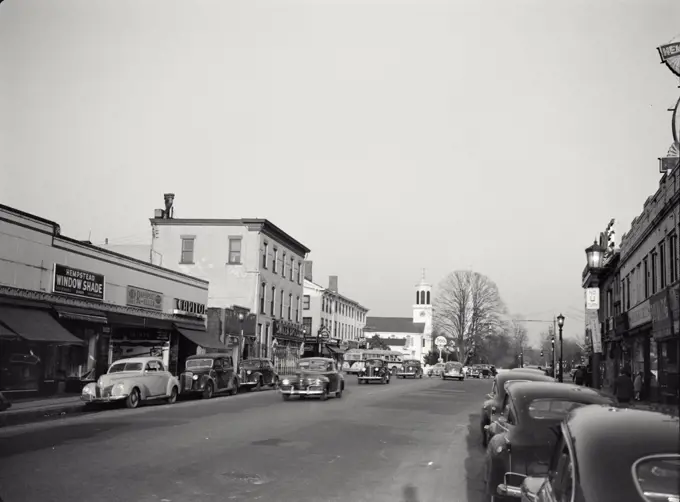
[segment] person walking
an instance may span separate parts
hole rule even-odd
[[[643,384],[643,372],[639,371],[636,376],[633,383],[634,387],[634,391],[635,399],[636,401],[640,401],[641,397],[641,393]]]
[[[577,385],[582,386],[585,382],[585,377],[586,373],[585,369],[581,364],[576,370],[576,371],[573,378],[573,382]]]
[[[631,375],[630,369],[626,367],[615,381],[614,390],[615,395],[619,403],[628,405],[634,396],[634,384]]]

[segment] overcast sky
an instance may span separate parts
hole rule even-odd
[[[449,271],[471,268],[494,279],[511,311],[546,321],[561,311],[567,316],[566,333],[583,332],[581,275],[585,262],[584,250],[614,216],[620,236],[658,186],[658,159],[671,144],[669,106],[678,98],[677,80],[659,60],[656,48],[680,32],[679,0],[490,1],[205,0],[5,0],[0,7],[0,201],[58,222],[67,236],[124,244],[147,243],[150,238],[149,218],[167,190],[176,193],[176,217],[235,218],[264,216],[312,249],[315,279],[326,286],[328,274],[339,275],[339,290],[370,308],[370,315],[410,316],[414,287],[424,266],[429,280],[436,283]],[[532,324],[534,335],[546,326]]]

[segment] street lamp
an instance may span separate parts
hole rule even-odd
[[[244,342],[244,332],[243,325],[245,318],[244,313],[239,313],[238,318],[240,325],[240,334],[238,346],[238,354],[237,358],[239,367],[241,366],[241,360],[243,353],[243,349],[242,345]]]
[[[605,248],[601,246],[595,240],[594,244],[589,247],[585,250],[587,258],[587,263],[588,269],[597,269],[602,268],[603,264],[604,253],[607,252]]]
[[[559,362],[560,365],[559,370],[559,382],[563,382],[563,328],[565,319],[563,315],[561,314],[557,316],[557,322],[559,330],[560,353]]]
[[[595,241],[593,245],[585,249],[587,261],[587,269],[588,273],[593,275],[593,285],[597,286],[600,279],[601,278],[597,276],[603,272],[604,264],[604,257],[606,249]],[[597,389],[600,385],[599,379],[600,352],[594,350],[593,337],[600,336],[599,332],[595,334],[591,332],[591,346],[593,350],[591,351],[592,357],[591,361],[592,375],[592,387]],[[595,325],[599,331],[599,309],[593,309],[592,315],[598,320]],[[588,322],[589,313],[586,320]]]
[[[555,377],[555,369],[556,371],[555,362],[555,338],[554,333],[551,337],[551,361],[553,377]]]

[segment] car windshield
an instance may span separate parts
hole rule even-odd
[[[108,373],[124,372],[129,371],[141,371],[143,367],[143,363],[139,362],[124,362],[120,363],[116,363],[111,366]]]
[[[383,361],[381,360],[374,359],[372,360],[367,360],[365,364],[368,366],[378,366],[378,367],[383,365]]]
[[[328,362],[320,360],[311,360],[309,361],[300,361],[298,364],[298,369],[306,371],[326,371],[330,366]]]
[[[186,361],[186,369],[190,370],[193,369],[199,369],[203,368],[208,369],[212,367],[213,363],[212,359],[205,358],[203,359],[194,359]]]
[[[242,367],[246,369],[259,369],[261,365],[261,364],[259,360],[246,360],[242,362]]]
[[[446,369],[447,371],[456,370],[456,369],[458,370],[462,368],[462,365],[459,363],[450,363],[446,365]]]
[[[584,406],[586,404],[567,400],[555,399],[534,399],[529,405],[528,409],[529,415],[532,419],[541,420],[554,420],[561,421],[574,409]]]
[[[633,471],[638,489],[645,500],[649,502],[657,502],[675,500],[677,501],[680,497],[680,455],[659,455],[657,456],[644,458],[637,461],[634,465]]]

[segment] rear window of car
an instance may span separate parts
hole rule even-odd
[[[586,404],[567,400],[553,399],[535,399],[529,404],[528,411],[531,418],[539,420],[562,420],[574,409],[584,406]]]
[[[680,501],[680,455],[673,454],[642,458],[633,465],[633,472],[635,483],[644,500],[648,502],[676,502]]]

